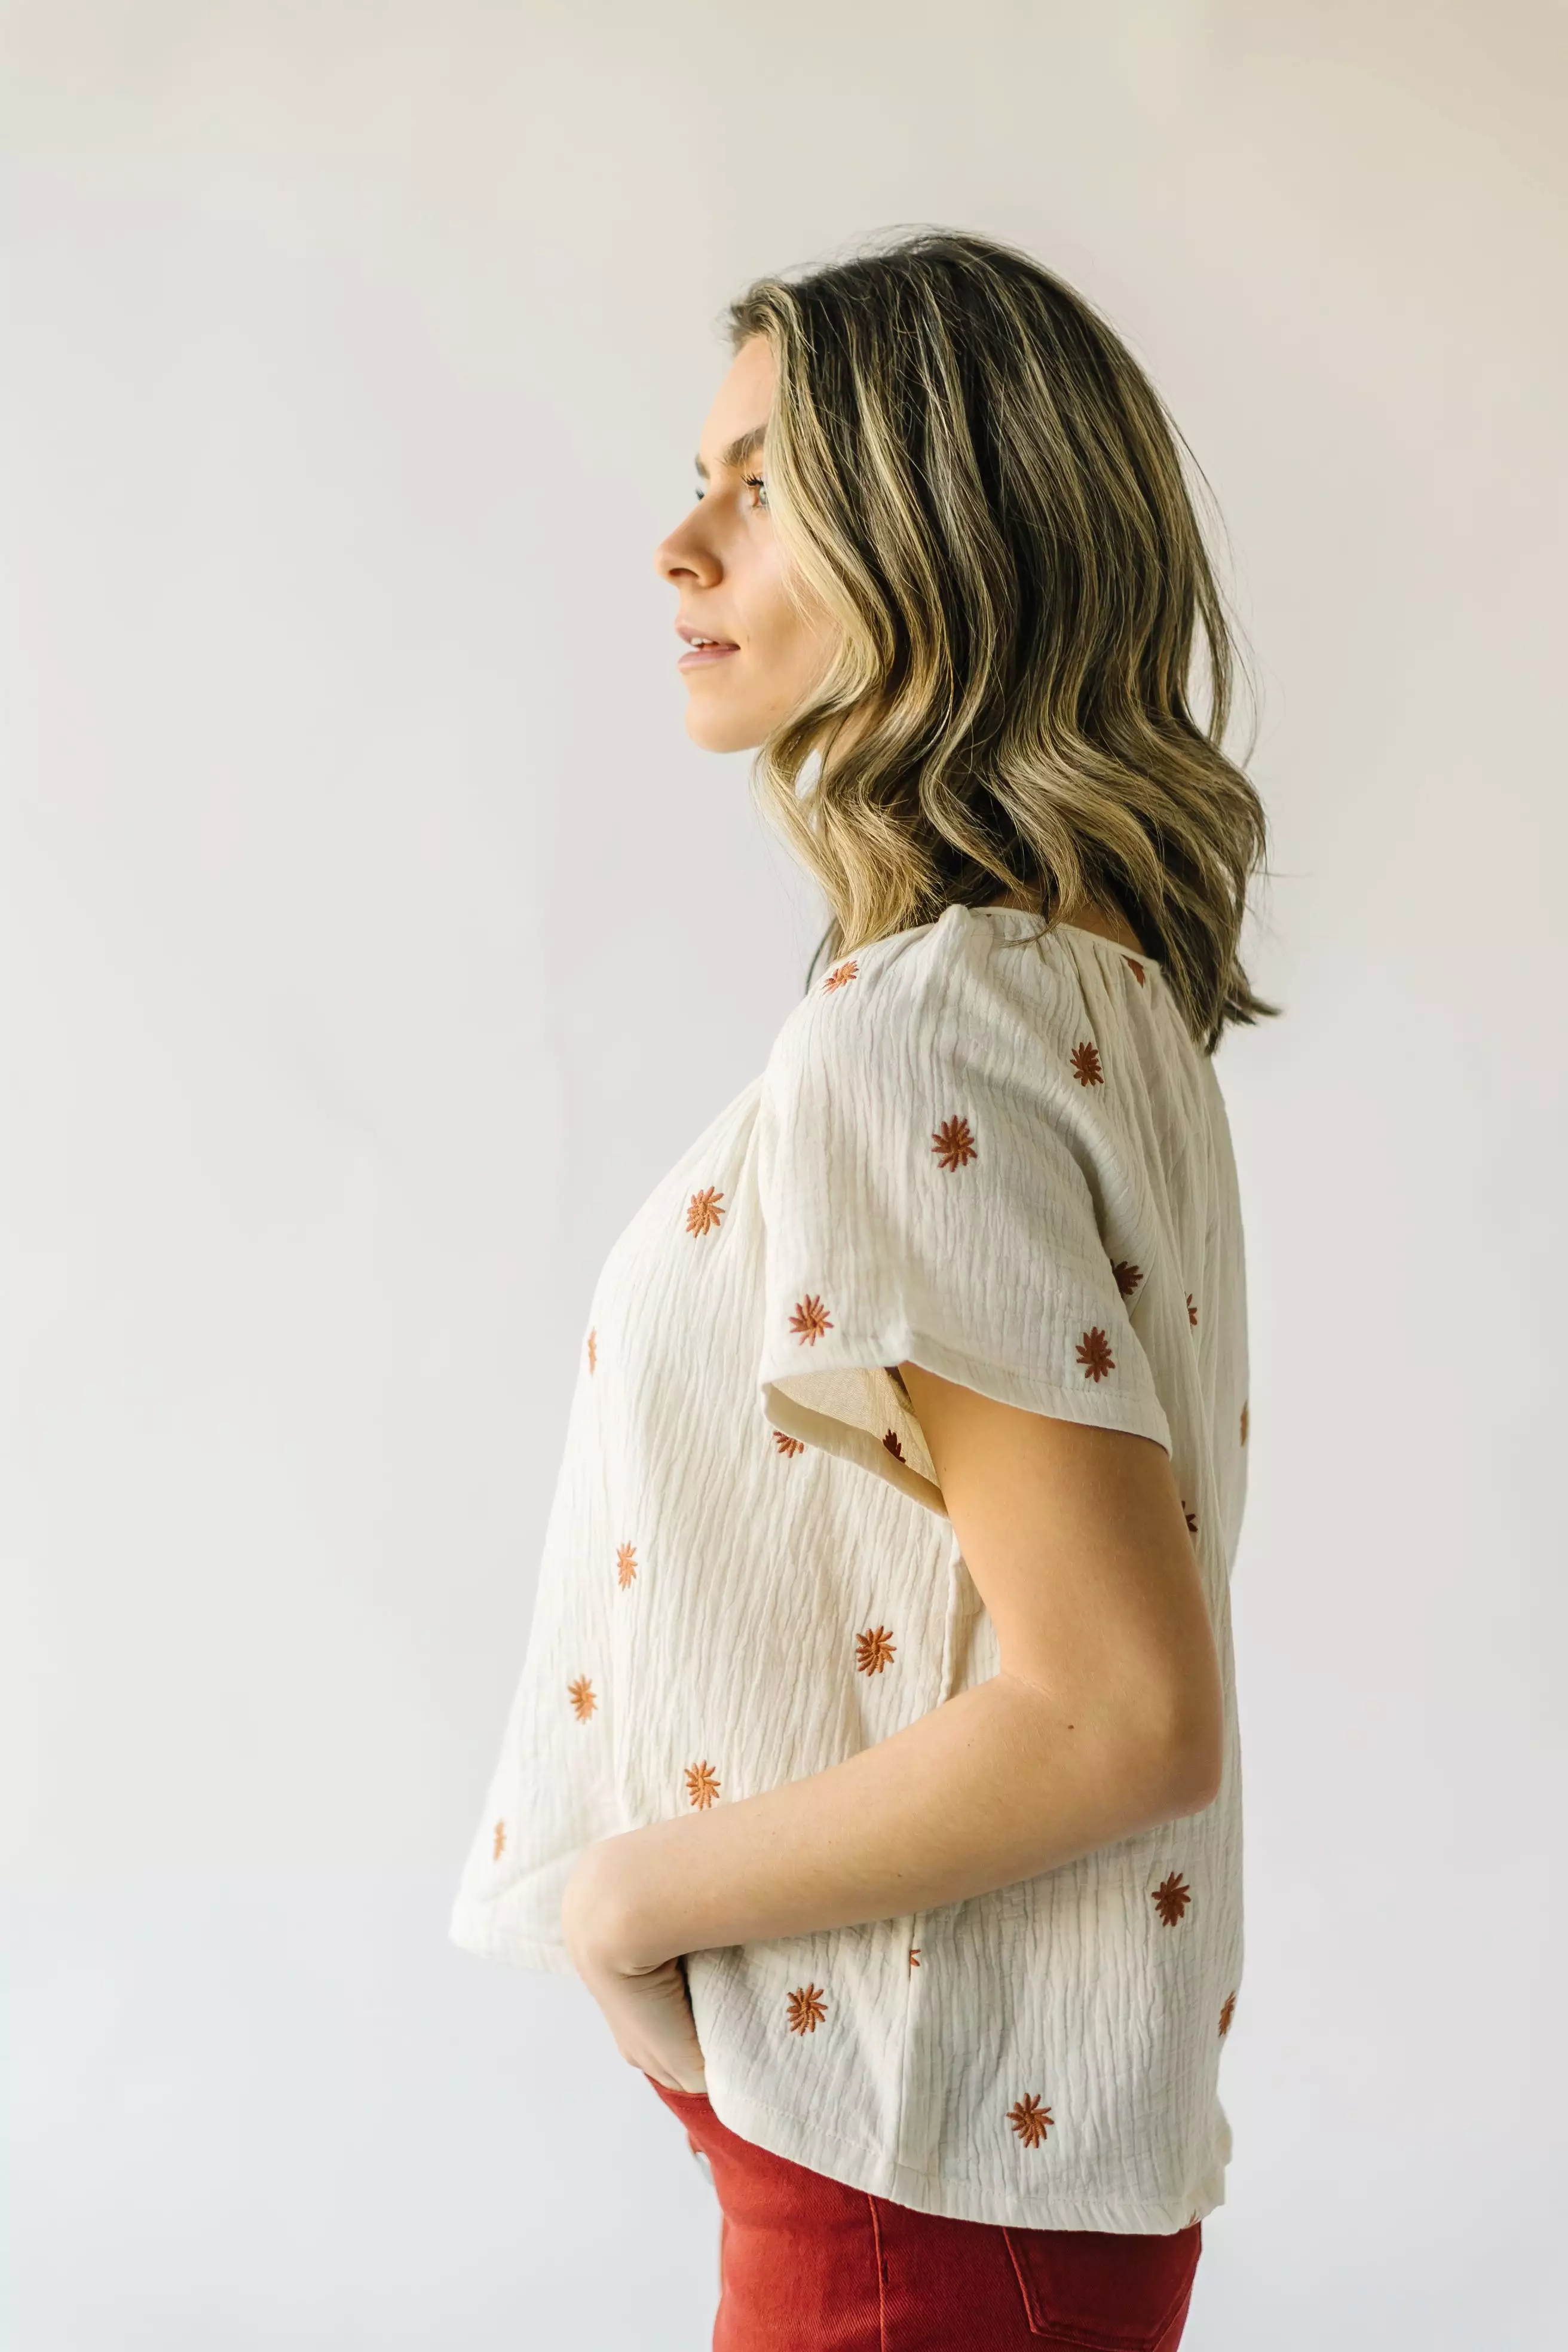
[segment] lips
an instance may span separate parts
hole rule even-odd
[[[740,648],[734,642],[708,636],[692,625],[678,622],[676,634],[685,641],[685,649],[678,659],[678,666],[683,669],[717,665]]]

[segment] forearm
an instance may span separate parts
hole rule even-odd
[[[592,1849],[579,1901],[599,1902],[605,1932],[632,1967],[647,1967],[686,1951],[797,1935],[941,1906],[1026,1878],[1209,1801],[1172,1729],[1152,1726],[1135,1733],[1124,1717],[1096,1721],[1093,1708],[1067,1709],[1031,1684],[1004,1674],[948,1701],[891,1737],[823,1771],[749,1798],[652,1825]]]

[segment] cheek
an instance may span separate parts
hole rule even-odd
[[[781,564],[772,556],[760,562],[749,586],[744,608],[751,646],[765,662],[777,677],[805,677],[820,668],[826,639],[826,617],[814,621],[787,593]]]

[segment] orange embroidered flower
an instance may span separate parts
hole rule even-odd
[[[693,1193],[688,1205],[685,1230],[690,1234],[702,1235],[717,1227],[724,1212],[721,1206],[723,1192],[710,1187]]]
[[[595,1710],[597,1701],[589,1678],[585,1675],[578,1677],[567,1685],[570,1699],[578,1721],[586,1721]]]
[[[1180,1922],[1191,1902],[1191,1889],[1178,1874],[1172,1872],[1153,1893],[1152,1896],[1162,1923],[1173,1926]]]
[[[1144,967],[1136,958],[1124,957],[1123,961],[1133,974],[1139,984],[1142,986],[1146,984]]]
[[[780,1454],[790,1457],[805,1451],[804,1442],[775,1428],[773,1433],[775,1447]]]
[[[897,1459],[902,1463],[906,1460],[897,1431],[890,1429],[886,1432],[882,1440],[883,1446]]]
[[[790,1320],[790,1329],[798,1335],[802,1344],[813,1344],[833,1326],[820,1297],[809,1295],[795,1306]]]
[[[832,992],[843,987],[857,976],[858,968],[856,961],[850,960],[835,966],[826,977],[822,984],[824,992]]]
[[[1078,1361],[1084,1367],[1085,1376],[1097,1382],[1116,1367],[1105,1331],[1097,1326],[1082,1333],[1076,1351]]]
[[[1044,2105],[1037,2095],[1031,2093],[1021,2097],[1007,2112],[1007,2119],[1024,2145],[1031,2148],[1037,2147],[1046,2139],[1054,2119],[1051,2110]]]
[[[592,1328],[587,1335],[586,1350],[588,1370],[592,1375],[595,1368],[596,1359],[596,1348],[595,1330]]]
[[[1087,1086],[1103,1083],[1103,1073],[1097,1047],[1093,1042],[1086,1041],[1076,1045],[1070,1058],[1072,1068],[1080,1084]]]
[[[974,1140],[967,1118],[950,1118],[931,1134],[932,1150],[942,1170],[952,1171],[977,1158]]]
[[[689,1766],[685,1769],[685,1778],[689,1802],[695,1809],[708,1809],[719,1795],[721,1784],[710,1765],[704,1760],[697,1764]]]
[[[789,2031],[799,2033],[814,2032],[824,2020],[826,2012],[824,1990],[808,1982],[806,1986],[795,1990],[788,1995],[787,2007]]]
[[[617,1581],[622,1589],[626,1589],[637,1575],[636,1548],[631,1542],[624,1542],[617,1547],[616,1558]]]
[[[1189,1317],[1190,1325],[1195,1328],[1198,1319],[1198,1316],[1191,1293],[1186,1293],[1186,1301]]]
[[[1116,1261],[1111,1267],[1121,1297],[1130,1297],[1142,1277],[1142,1271],[1137,1265],[1125,1261]]]
[[[494,1836],[492,1859],[499,1859],[505,1849],[506,1838],[504,1821],[498,1821],[494,1826]]]
[[[1233,1990],[1226,1997],[1219,2012],[1218,2035],[1222,2039],[1226,2036],[1233,2021],[1237,2001],[1237,1993]]]
[[[917,1968],[921,1965],[921,1947],[910,1947],[909,1954],[909,1964],[910,1968]]]
[[[888,1629],[880,1625],[857,1635],[857,1671],[868,1675],[881,1673],[895,1656],[896,1646]]]
[[[1248,1427],[1248,1403],[1245,1401],[1240,1412],[1239,1426],[1240,1441],[1243,1445],[1247,1442]]]

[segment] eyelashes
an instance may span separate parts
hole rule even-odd
[[[765,478],[756,475],[745,475],[741,478],[744,486],[753,488],[763,493],[758,503],[759,510],[767,510],[767,501],[765,494]],[[695,487],[695,502],[701,502],[708,494],[704,487],[700,484]]]

